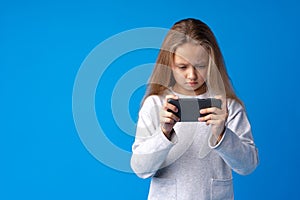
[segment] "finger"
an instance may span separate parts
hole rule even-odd
[[[161,123],[174,124],[179,121],[179,119],[175,119],[167,117],[163,117],[163,119],[162,117],[160,121]]]
[[[216,124],[215,121],[217,120],[212,120],[208,119],[210,120],[204,120],[203,122],[207,123],[205,124],[208,125],[212,125]]]
[[[217,116],[216,118],[214,114],[208,114],[210,115],[206,115],[197,119],[201,122],[207,122],[209,120],[213,120],[217,118]]]
[[[174,120],[176,122],[180,121],[180,118],[174,114],[174,113],[163,110],[161,110],[160,117],[161,115],[161,119],[166,118],[170,118]]]
[[[227,104],[226,97],[220,95],[216,95],[218,96],[213,97],[222,101],[221,108],[223,111],[227,112]]]
[[[221,110],[215,107],[211,107],[209,108],[201,109],[200,112],[202,114],[215,113],[218,114],[216,113],[220,113]]]
[[[209,120],[205,121],[206,125],[210,125],[219,126],[222,124],[222,121],[218,119],[211,119],[213,120]]]
[[[178,108],[174,105],[169,103],[166,103],[164,109],[167,110],[169,110],[167,109],[171,110],[176,113],[178,112]]]
[[[222,115],[223,118],[222,118],[225,122],[227,119],[228,115],[227,100],[225,95],[225,97],[223,96],[216,96],[216,98],[218,98],[222,101],[222,105],[221,106],[222,112],[219,114]]]
[[[170,103],[168,103],[168,99],[173,99],[177,100],[178,98],[178,96],[171,94],[170,95],[166,95],[164,105],[164,109],[167,110],[169,109],[173,111],[174,112],[178,112],[178,108],[174,105]]]
[[[173,120],[177,122],[180,121],[180,118],[173,113],[171,112],[166,111],[168,112],[165,112],[165,113],[164,117],[173,119]]]
[[[211,114],[207,115],[203,118],[205,118],[205,121],[212,120],[216,119],[215,118],[215,115]]]
[[[170,95],[166,95],[165,98],[166,102],[168,99],[176,99],[177,101],[178,98],[179,97],[173,94],[168,94]]]
[[[174,119],[165,117],[166,118],[162,118],[161,121],[162,124],[167,124],[172,125],[176,123],[176,121]]]
[[[165,106],[170,98],[171,99],[177,100],[179,97],[175,95],[171,94],[170,95],[166,95],[164,100]]]

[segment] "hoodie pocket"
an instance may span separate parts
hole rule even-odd
[[[176,180],[174,179],[159,178],[153,177],[151,181],[149,194],[148,199],[149,200],[176,200],[177,192],[176,184]]]
[[[232,200],[234,199],[233,186],[232,179],[212,179],[211,186],[211,200]]]

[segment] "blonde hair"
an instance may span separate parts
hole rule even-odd
[[[209,92],[213,94],[220,94],[222,89],[226,93],[226,97],[236,100],[242,105],[243,105],[242,101],[237,97],[234,91],[225,66],[224,60],[216,39],[210,28],[203,22],[197,19],[188,18],[177,22],[172,26],[165,38],[157,58],[156,63],[151,76],[148,82],[147,89],[143,101],[150,95],[162,95],[172,87],[175,83],[171,68],[175,52],[177,47],[188,42],[201,45],[206,49],[209,55],[209,62],[206,86]]]

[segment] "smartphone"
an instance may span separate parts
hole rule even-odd
[[[176,100],[174,99],[168,99],[168,102],[172,104],[178,108],[178,112],[176,113],[170,110],[168,110],[168,111],[173,113],[180,118],[180,122],[193,122],[198,121],[198,118],[206,115],[208,114],[200,114],[200,110],[205,108],[214,107],[221,109],[222,102],[220,99],[212,98],[201,99],[195,98],[180,98]]]

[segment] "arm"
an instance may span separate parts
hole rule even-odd
[[[228,108],[229,115],[225,126],[225,130],[221,139],[219,142],[216,142],[215,138],[211,137],[209,141],[211,148],[215,149],[227,164],[237,173],[245,175],[251,173],[255,169],[258,164],[258,154],[257,149],[254,143],[250,125],[245,112],[242,106],[235,101],[231,101]]]
[[[174,132],[170,137],[170,141],[162,131],[160,125],[160,117],[159,117],[161,105],[158,105],[159,100],[157,96],[148,98],[144,103],[139,113],[139,118],[137,126],[136,135],[135,141],[132,147],[132,151],[131,166],[133,170],[139,177],[143,178],[147,178],[153,176],[156,172],[161,167],[167,156],[169,152],[176,142],[176,135]]]

